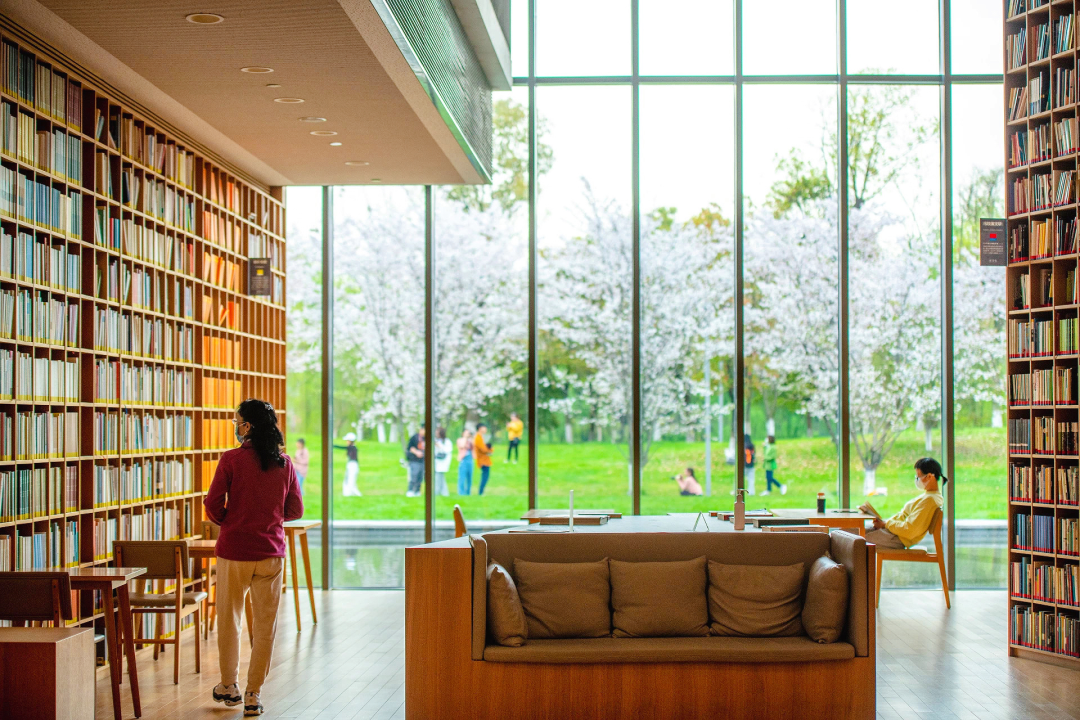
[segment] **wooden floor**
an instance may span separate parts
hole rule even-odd
[[[885,591],[882,595],[878,624],[878,717],[884,720],[903,718],[1031,718],[1080,718],[1080,672],[1007,657],[1005,594],[997,591],[971,591],[955,593],[951,612],[946,610],[939,591]],[[320,625],[312,626],[305,609],[303,631],[297,634],[291,594],[283,599],[273,670],[262,694],[267,717],[346,720],[404,718],[404,594],[399,591],[338,591],[317,596]],[[219,681],[214,633],[204,647],[202,674],[195,675],[191,643],[187,643],[179,686],[172,683],[172,655],[167,654],[155,663],[148,654],[140,654],[139,663],[144,718],[151,720],[231,719],[242,716],[241,709],[227,709],[212,702],[211,689]],[[97,719],[113,718],[107,678],[97,684]],[[124,683],[124,718],[133,717],[128,690]],[[241,656],[248,654],[245,638]]]

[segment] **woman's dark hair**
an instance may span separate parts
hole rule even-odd
[[[944,477],[942,468],[939,462],[933,458],[925,457],[915,461],[914,468],[924,474],[932,474],[943,484],[948,482],[948,478]]]
[[[696,479],[695,472],[694,474],[694,469],[691,467],[687,467],[686,470],[687,475]]]
[[[251,443],[259,459],[263,471],[269,470],[271,466],[284,467],[285,459],[283,454],[284,438],[278,426],[276,414],[271,404],[254,398],[248,398],[237,407],[237,414],[252,427],[246,437]]]
[[[446,439],[446,431],[444,427],[438,426],[436,429],[436,439]]]

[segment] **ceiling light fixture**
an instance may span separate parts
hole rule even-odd
[[[275,71],[271,68],[263,66],[247,66],[240,69],[241,72],[252,74],[267,74]]]
[[[379,178],[373,178],[369,180],[372,183],[381,183],[381,179]]]
[[[326,118],[320,117],[308,116],[310,117],[302,117],[298,119],[302,122],[317,123],[322,122],[326,122]]]
[[[342,146],[343,143],[339,141],[329,143],[331,147],[332,146],[335,147],[339,146]]]
[[[279,84],[272,83],[265,86],[268,88],[279,88],[282,86]]]
[[[370,163],[367,161],[352,160],[354,161],[345,161],[345,166],[356,167],[368,166]]]
[[[314,136],[332,136],[337,135],[337,131],[321,130],[316,131],[311,131],[310,134]]]
[[[194,24],[207,25],[217,24],[223,22],[224,17],[220,15],[212,13],[193,13],[186,16],[187,21]]]
[[[295,104],[302,103],[305,101],[301,98],[285,97],[275,98],[274,102],[286,104]]]

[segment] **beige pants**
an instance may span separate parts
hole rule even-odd
[[[271,558],[258,561],[236,561],[217,558],[217,591],[216,606],[218,622],[218,642],[221,682],[226,685],[238,682],[240,638],[245,602],[245,594],[250,587],[253,617],[252,630],[253,638],[245,692],[259,692],[269,670],[277,627],[277,614],[282,595],[284,558]]]

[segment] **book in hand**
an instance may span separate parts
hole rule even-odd
[[[875,516],[879,520],[883,520],[883,519],[873,506],[868,502],[860,505],[858,509],[863,512]]]

